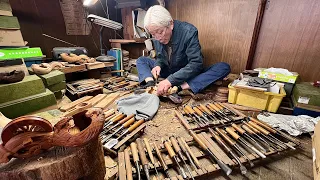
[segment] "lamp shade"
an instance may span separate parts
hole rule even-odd
[[[88,7],[93,5],[99,0],[83,0],[83,6]]]

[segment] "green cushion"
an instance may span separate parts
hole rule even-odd
[[[46,87],[59,83],[66,80],[65,78],[65,74],[63,72],[56,70],[53,71],[47,74],[43,75],[39,75],[39,76],[43,81]]]
[[[12,11],[12,9],[10,5],[9,0],[0,0],[0,10],[7,11]]]
[[[47,87],[50,91],[54,92],[59,91],[66,89],[66,83],[67,82],[63,81],[58,83]]]
[[[47,90],[43,93],[42,93],[24,98],[0,104],[0,112],[1,112],[7,117],[12,119],[33,112],[56,104],[56,100],[54,95],[50,90],[46,89]]]
[[[21,81],[16,83],[6,84],[1,84],[0,87],[0,104],[3,103],[14,100],[23,98],[41,93],[45,92],[45,89],[44,85],[42,81],[38,76],[34,75],[29,75],[31,76],[25,76],[25,78]]]

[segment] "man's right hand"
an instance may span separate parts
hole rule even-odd
[[[159,66],[157,66],[153,68],[151,72],[154,78],[157,79],[158,79],[159,75],[160,75],[161,67]]]

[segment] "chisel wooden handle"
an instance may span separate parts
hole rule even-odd
[[[130,160],[129,148],[127,148],[126,150],[125,148],[124,154],[125,158],[125,162],[126,172],[127,180],[133,180],[132,171],[132,166]]]
[[[185,147],[187,152],[188,152],[193,160],[193,161],[198,168],[202,168],[200,167],[200,163],[197,158],[194,154],[189,146],[186,142],[184,138],[180,137],[178,137],[178,141],[180,145],[181,148]]]
[[[106,118],[105,117],[105,122],[109,122],[108,121],[116,116],[116,114],[112,114],[112,115]]]
[[[250,134],[253,134],[251,135],[255,134],[255,132],[251,130],[248,126],[243,124],[242,127],[244,130]]]
[[[178,118],[183,126],[188,130],[192,129],[191,128],[187,121],[183,118],[182,114],[176,110],[175,109],[175,114]]]
[[[245,122],[243,123],[252,130],[255,134],[259,134],[261,132],[259,131],[251,125]]]
[[[203,116],[203,114],[200,109],[196,108],[198,107],[193,107],[193,109],[199,116]]]
[[[135,116],[133,113],[132,115],[130,115],[126,117],[117,123],[122,124],[123,124],[127,121],[131,119],[131,118]]]
[[[153,157],[152,149],[150,145],[149,140],[146,138],[143,139],[145,145],[150,159],[153,165],[155,164],[154,155]]]
[[[140,159],[142,163],[142,165],[147,165],[148,163],[148,162],[145,152],[143,145],[143,143],[141,139],[139,138],[138,137],[136,141],[137,145],[138,151],[140,158]]]
[[[233,146],[234,145],[236,144],[234,140],[233,140],[222,131],[223,130],[219,128],[215,128],[215,129],[222,138],[223,136],[223,139],[229,143],[229,144]]]
[[[105,112],[104,113],[104,117],[106,118],[114,114],[115,113],[114,109],[111,109]]]
[[[132,142],[130,145],[131,150],[134,162],[140,161],[139,160],[137,145],[135,142]]]
[[[275,134],[278,132],[269,125],[256,119],[250,117],[250,120],[255,123],[264,128],[270,132]]]
[[[208,148],[204,143],[203,141],[202,143],[202,141],[195,132],[191,131],[189,131],[190,134],[202,149],[207,150]]]
[[[139,126],[144,123],[144,120],[142,119],[136,122],[131,126],[128,128],[128,131],[131,132]]]
[[[161,165],[162,165],[164,171],[166,171],[168,168],[165,162],[159,149],[157,145],[154,143],[154,148],[156,152],[156,153]]]
[[[116,122],[124,118],[125,116],[125,115],[121,113],[119,114],[114,117],[109,120],[111,121]]]
[[[179,146],[177,141],[175,137],[171,136],[170,139],[170,140],[175,151],[177,152],[181,151],[181,150],[180,146]]]
[[[234,139],[238,140],[240,137],[237,133],[234,132],[231,128],[227,127],[226,130]]]
[[[192,108],[191,106],[187,105],[186,104],[185,108],[189,113],[194,114],[195,112]]]
[[[215,111],[219,111],[220,109],[213,104],[212,103],[208,103],[209,106]]]
[[[241,127],[236,124],[233,123],[231,126],[237,131],[241,134],[244,134],[246,131],[241,128]]]
[[[132,118],[123,124],[124,129],[125,128],[129,128],[128,127],[135,122],[135,118],[133,116]]]
[[[232,151],[231,150],[228,145],[227,146],[223,140],[222,140],[218,134],[219,133],[217,133],[210,128],[209,127],[209,131],[217,142],[219,142],[217,143],[221,145],[219,146],[221,146],[228,152]]]
[[[249,121],[248,124],[249,124],[255,128],[262,133],[266,135],[269,135],[271,133],[260,126],[251,121]]]
[[[170,157],[172,158],[172,157],[176,156],[176,155],[170,144],[168,140],[164,140],[162,141],[165,147],[168,152]]]
[[[220,104],[215,102],[214,105],[220,109],[218,110],[222,110],[223,108]]]
[[[206,113],[211,114],[211,112],[207,107],[202,104],[199,105],[201,109],[203,109]]]

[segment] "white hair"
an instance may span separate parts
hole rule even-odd
[[[147,31],[147,26],[152,25],[163,27],[165,27],[169,26],[171,21],[173,21],[173,20],[169,11],[162,6],[160,5],[155,5],[151,7],[147,10],[144,20],[144,27]]]

